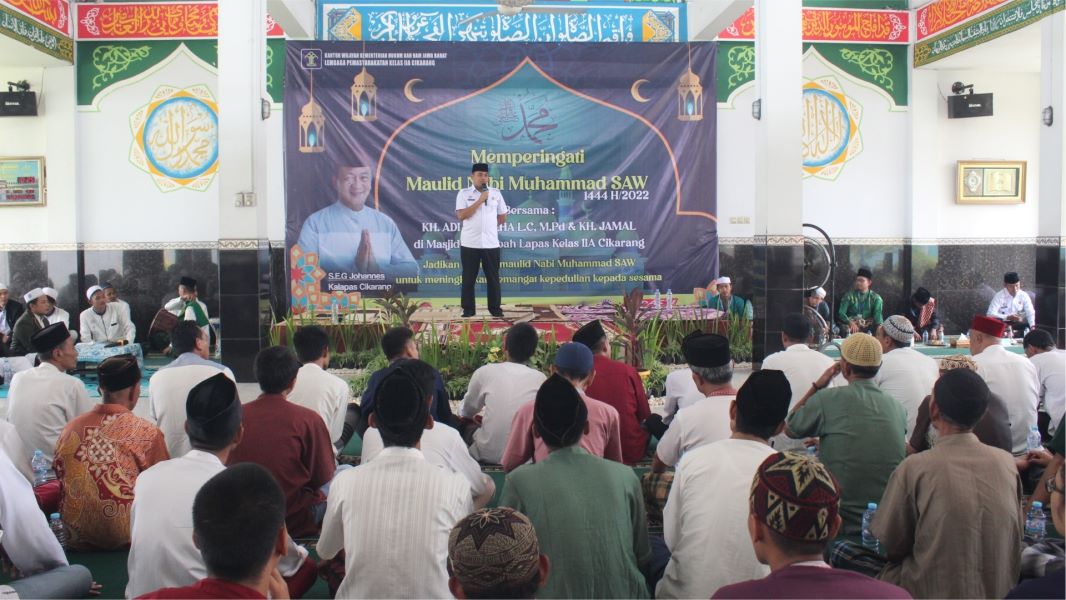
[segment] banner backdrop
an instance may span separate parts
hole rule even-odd
[[[288,42],[285,102],[287,228],[292,299],[296,310],[355,302],[357,295],[378,296],[394,287],[418,298],[458,298],[460,282],[458,196],[468,185],[472,162],[490,164],[490,186],[499,188],[510,210],[501,230],[503,300],[615,297],[633,286],[685,294],[706,284],[717,271],[714,43],[666,44],[376,43]]]

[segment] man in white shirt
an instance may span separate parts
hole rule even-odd
[[[130,323],[131,331],[129,340],[133,343],[136,333],[136,328],[132,319],[130,305],[125,301],[120,299],[117,289],[111,281],[104,281],[101,285],[108,303],[114,304],[117,309],[126,319]]]
[[[57,306],[57,299],[59,294],[56,289],[49,287],[40,288],[51,301],[51,310],[45,316],[50,324],[61,322],[70,329],[70,317],[69,312]],[[71,330],[70,332],[75,341],[78,341],[77,332]]]
[[[165,303],[164,308],[183,320],[194,321],[203,332],[206,339],[210,342],[210,325],[207,305],[198,299],[197,280],[187,276],[181,276],[177,290],[178,296]]]
[[[146,418],[157,425],[164,435],[170,456],[184,456],[191,448],[185,428],[186,415],[185,407],[190,390],[202,381],[221,372],[235,382],[232,372],[225,366],[208,360],[208,344],[207,337],[194,321],[181,321],[171,332],[171,342],[173,350],[178,356],[169,364],[153,374],[149,381],[147,412]]]
[[[808,344],[813,334],[813,328],[810,321],[802,314],[797,313],[785,316],[781,338],[785,350],[774,353],[765,358],[762,365],[763,370],[782,370],[792,390],[789,411],[797,404],[811,384],[833,365],[834,361],[826,355],[811,349]],[[792,439],[782,433],[771,438],[772,447],[780,451],[804,451],[804,440]]]
[[[709,598],[723,585],[769,575],[769,568],[759,562],[748,542],[747,516],[752,479],[760,464],[775,451],[769,444],[769,438],[782,432],[792,393],[789,383],[783,371],[765,369],[751,374],[729,406],[732,433],[730,437],[692,450],[679,461],[664,513],[664,540],[670,552],[669,562],[656,588],[656,598]]]
[[[873,380],[881,389],[901,403],[907,414],[906,434],[908,438],[914,429],[919,407],[926,396],[930,394],[935,383],[939,376],[939,366],[933,358],[924,355],[911,347],[915,331],[910,321],[902,315],[892,315],[877,328],[875,336],[882,346],[882,365]]]
[[[132,325],[116,305],[108,302],[103,288],[97,285],[93,285],[86,291],[86,296],[90,303],[91,307],[81,312],[79,321],[80,329],[80,340],[84,343],[132,343],[134,334]]]
[[[692,376],[700,393],[704,398],[677,413],[671,425],[657,445],[651,471],[663,472],[669,467],[674,466],[685,453],[700,446],[728,438],[731,433],[729,407],[737,392],[731,385],[733,371],[728,339],[720,335],[697,331],[686,336],[682,343],[682,350],[692,372]]]
[[[330,361],[329,342],[329,335],[323,328],[316,326],[306,326],[296,331],[293,341],[298,358],[303,363],[298,373],[295,386],[288,396],[288,400],[311,410],[320,415],[325,423],[335,448],[341,437],[345,417],[351,394],[347,381],[325,371]]]
[[[1040,398],[1043,409],[1050,418],[1047,432],[1053,436],[1066,411],[1066,352],[1056,347],[1050,333],[1042,329],[1034,329],[1025,336],[1023,342],[1025,354],[1036,367],[1040,386]]]
[[[338,474],[331,484],[316,553],[328,561],[344,549],[345,575],[335,596],[339,598],[449,598],[447,562],[449,533],[457,522],[473,510],[469,481],[430,463],[418,448],[424,429],[433,425],[426,399],[428,392],[409,374],[395,368],[381,382],[370,425],[379,431],[386,447],[375,459]]]
[[[483,270],[487,281],[488,307],[490,314],[496,317],[502,317],[500,283],[499,279],[500,249],[498,227],[505,222],[508,208],[499,190],[488,186],[488,165],[484,163],[475,163],[472,168],[471,178],[473,185],[459,191],[456,198],[456,214],[462,225],[460,243],[462,270],[462,289],[461,302],[464,318],[476,315],[474,289],[479,270]]]
[[[9,298],[9,291],[6,283],[0,282],[0,356],[6,356],[8,348],[12,340],[13,329],[16,322],[24,311],[24,307],[17,301]]]
[[[1014,331],[1019,332],[1027,328],[1035,327],[1036,321],[1035,309],[1029,295],[1022,288],[1019,276],[1016,272],[1009,272],[1004,275],[1004,288],[994,295],[985,314],[990,317],[995,317],[1008,323]]]
[[[466,423],[479,421],[476,417],[484,408],[484,414],[480,418],[480,426],[473,432],[470,454],[482,463],[499,464],[505,450],[513,419],[519,408],[536,397],[537,391],[546,378],[544,374],[526,365],[537,349],[538,338],[536,330],[527,323],[517,323],[507,331],[504,342],[506,362],[485,365],[477,369],[472,376],[460,410],[460,415]]]
[[[669,425],[678,411],[690,405],[703,398],[696,386],[690,368],[687,367],[670,372],[665,381],[665,391],[663,423]]]
[[[19,372],[14,377],[8,393],[9,404],[7,418],[16,428],[23,443],[23,456],[33,456],[35,450],[39,449],[49,461],[51,474],[51,462],[54,456],[57,441],[65,426],[74,418],[92,409],[96,402],[90,399],[83,383],[78,379],[66,373],[76,367],[78,357],[74,342],[65,325],[56,322],[33,335],[32,341],[42,363],[34,369]]]
[[[136,482],[131,513],[131,545],[128,560],[129,581],[125,591],[127,598],[134,598],[160,588],[190,585],[208,575],[203,557],[193,540],[192,506],[197,493],[208,480],[223,470],[230,453],[242,440],[241,405],[234,382],[220,372],[193,387],[187,399],[187,427],[192,449],[186,455],[158,463],[140,474]],[[293,577],[301,568],[315,568],[312,561],[305,562],[307,550],[297,545],[289,538],[287,555],[277,564],[283,577]]]
[[[984,379],[992,393],[1003,399],[1007,406],[1012,440],[1012,452],[1016,457],[1027,453],[1027,440],[1031,427],[1037,426],[1037,414],[1040,387],[1036,366],[1024,357],[1007,351],[1000,343],[1005,327],[1004,322],[994,318],[978,315],[973,318],[970,330],[970,343],[971,353],[978,366],[978,372]]]
[[[423,431],[419,447],[428,462],[441,467],[447,471],[462,475],[469,483],[475,508],[483,508],[495,495],[495,485],[491,477],[481,471],[481,467],[471,456],[467,447],[458,431],[451,427],[438,424],[434,422],[433,426]],[[393,363],[393,368],[401,368],[416,380],[426,394],[426,402],[432,405],[436,376],[436,371],[429,364],[417,359],[403,359]],[[361,462],[366,463],[378,456],[385,448],[380,432],[372,427],[366,430],[363,436]]]

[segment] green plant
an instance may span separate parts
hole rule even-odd
[[[382,297],[374,300],[375,303],[383,309],[389,322],[394,326],[410,327],[412,315],[419,309],[419,303],[412,299],[407,297],[402,292],[394,292],[390,290]]]
[[[653,360],[645,366],[650,371],[645,382],[645,388],[649,396],[662,397],[665,393],[665,382],[668,375],[669,371],[663,363],[657,360]]]
[[[559,345],[554,327],[541,337],[536,351],[530,361],[532,367],[548,375],[550,373]]]
[[[643,292],[639,287],[623,293],[623,302],[616,307],[615,325],[620,331],[620,335],[612,343],[620,347],[624,352],[625,359],[627,363],[639,369],[643,359],[643,351],[640,336],[640,331],[642,326],[640,318],[641,303],[643,298]]]
[[[729,341],[731,354],[734,362],[747,362],[751,360],[752,354],[752,321],[742,316],[731,316],[725,319],[725,336]]]
[[[447,380],[445,385],[450,398],[456,399],[460,399],[464,398],[470,382],[471,377],[468,375],[453,377]]]

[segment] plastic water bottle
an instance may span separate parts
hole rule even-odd
[[[31,467],[34,477],[34,485],[35,487],[44,483],[50,479],[49,476],[50,465],[48,460],[40,449],[36,449],[31,460]]]
[[[654,296],[654,308],[658,311],[661,307],[661,296],[660,291],[656,288]]]
[[[922,344],[924,345],[928,345],[929,343],[929,334],[928,330],[924,330],[922,334]]]
[[[3,381],[4,385],[10,386],[13,375],[13,371],[12,367],[10,363],[10,359],[5,358],[3,361]]]
[[[1031,543],[1035,543],[1040,541],[1044,538],[1046,531],[1046,516],[1044,512],[1042,503],[1038,501],[1034,501],[1031,505],[1025,521],[1024,536],[1026,540]]]
[[[66,548],[68,539],[68,533],[59,513],[51,513],[49,520],[49,526],[56,537],[60,545],[64,548]]]
[[[1041,450],[1043,446],[1042,442],[1042,438],[1038,428],[1036,425],[1030,427],[1030,430],[1027,437],[1027,447],[1028,451],[1037,451]]]
[[[673,300],[672,289],[668,289],[666,295],[666,308],[670,311],[673,307]]]
[[[877,509],[877,503],[869,502],[866,510],[863,514],[862,521],[862,543],[864,547],[879,551],[879,542],[869,529]]]

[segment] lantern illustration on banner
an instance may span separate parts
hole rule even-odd
[[[320,105],[314,100],[313,73],[310,80],[310,93],[309,102],[302,107],[298,120],[300,132],[300,140],[299,151],[305,153],[319,153],[324,151],[324,143],[323,132],[325,121],[324,113]]]
[[[700,121],[703,117],[703,89],[698,76],[690,68],[680,77],[677,88],[678,92],[678,119],[682,121]]]
[[[351,89],[351,120],[364,122],[375,121],[377,117],[377,88],[374,77],[368,73],[365,67],[354,77]]]

